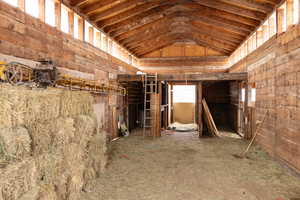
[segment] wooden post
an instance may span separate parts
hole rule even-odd
[[[55,1],[55,25],[57,29],[61,30],[61,2],[59,1]]]
[[[25,0],[18,0],[18,6],[24,13],[25,9]]]
[[[84,41],[84,28],[85,24],[84,26],[84,21],[82,17],[78,17],[78,38],[83,41]]]
[[[94,28],[92,26],[90,27],[89,27],[88,31],[89,29],[89,43],[94,44]]]
[[[283,32],[283,26],[284,22],[283,24],[284,18],[284,13],[285,15],[284,10],[283,8],[279,8],[278,10],[277,8],[277,33],[279,34]]]
[[[45,22],[45,0],[39,0],[39,19],[44,22]]]
[[[286,24],[287,28],[288,28],[293,25],[293,21],[294,9],[294,3],[293,1],[295,0],[286,0]]]
[[[269,31],[269,37],[270,37],[276,34],[275,25],[275,18],[274,17],[270,17],[268,21]]]
[[[74,12],[71,10],[69,10],[68,14],[69,28],[69,34],[73,36],[74,36]]]
[[[101,48],[101,33],[100,32],[96,32],[96,36],[95,40],[96,42],[95,46],[99,48]]]
[[[249,123],[248,108],[248,103],[249,93],[249,89],[248,82],[245,82],[245,94],[244,109],[244,125],[245,123],[244,130],[244,134],[246,139],[247,139],[249,134],[248,132],[249,128],[248,130]]]
[[[173,107],[174,109],[173,100],[173,95],[174,97],[173,93],[174,95],[173,90],[173,83],[171,83],[170,86],[171,89],[170,94],[171,95],[170,98],[170,109],[169,107],[171,115],[170,117],[171,119],[171,124],[174,123],[174,112],[172,111],[174,111]]]
[[[202,94],[202,83],[200,82],[198,82],[196,86],[197,90],[197,101],[196,99],[197,105],[196,104],[197,109],[196,112],[196,116],[198,127],[199,138],[200,136],[201,138],[203,134],[203,130],[202,115],[202,97],[203,99]]]

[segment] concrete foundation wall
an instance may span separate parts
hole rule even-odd
[[[300,109],[300,33],[300,25],[294,27],[290,27],[288,31],[272,38],[259,48],[231,68],[231,72],[249,71],[249,83],[255,83],[257,92],[255,108],[256,108],[256,118],[261,121],[267,110],[270,112],[258,135],[257,142],[274,157],[283,161],[296,170],[300,171]]]

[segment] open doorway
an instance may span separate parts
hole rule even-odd
[[[195,120],[196,110],[196,86],[194,85],[173,85],[172,88],[172,118],[170,126],[171,129],[178,131],[193,131],[197,130],[196,119]]]

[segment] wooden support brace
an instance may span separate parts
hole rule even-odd
[[[89,29],[89,43],[94,44],[94,28],[92,26],[90,27],[89,27],[88,31]]]
[[[286,3],[286,22],[287,28],[293,25],[293,21],[294,9],[294,3],[293,1],[295,0],[287,0]]]
[[[202,137],[203,133],[202,112],[202,83],[200,82],[198,82],[196,87],[197,93],[196,92],[197,96],[197,109],[196,116],[198,127],[199,138],[200,137]]]
[[[39,0],[39,19],[44,22],[45,22],[45,0]]]
[[[84,29],[85,23],[83,18],[82,17],[78,17],[78,38],[83,41],[84,41]]]
[[[100,32],[96,32],[95,38],[96,36],[95,41],[96,42],[95,45],[96,47],[101,48],[101,33]]]
[[[74,12],[71,10],[69,10],[68,13],[68,18],[69,24],[68,22],[69,26],[69,34],[73,36],[74,36]]]
[[[61,30],[61,3],[60,1],[56,1],[55,4],[55,25],[57,29]]]
[[[277,8],[277,33],[279,34],[283,32],[284,26],[283,28],[284,24],[284,17],[285,13],[283,8],[279,8],[278,10]]]

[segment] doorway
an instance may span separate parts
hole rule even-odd
[[[196,90],[195,85],[174,85],[173,88],[173,106],[174,122],[177,122],[183,124],[190,124],[195,123],[195,108],[196,96],[195,94]]]

